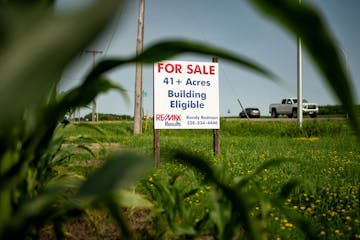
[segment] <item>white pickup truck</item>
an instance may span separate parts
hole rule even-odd
[[[286,99],[282,99],[281,103],[277,103],[271,104],[269,106],[269,112],[271,115],[271,117],[276,118],[280,115],[286,115],[290,118],[297,118],[297,109],[298,107],[297,102],[297,98],[284,98]],[[303,113],[304,115],[308,115],[313,118],[317,116],[319,110],[318,109],[318,104],[314,103],[310,103],[305,99],[303,99]]]

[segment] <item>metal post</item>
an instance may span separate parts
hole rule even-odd
[[[303,97],[302,78],[302,54],[301,39],[302,38],[298,37],[297,42],[297,53],[298,57],[297,60],[297,96],[298,102],[297,107],[298,105],[297,114],[297,121],[300,129],[301,127],[302,129],[303,115]],[[301,0],[299,0],[299,4],[301,4]]]
[[[298,75],[297,80],[298,78],[297,85],[297,92],[298,106],[297,119],[299,127],[302,128],[303,116],[303,98],[302,79],[302,59],[301,44],[301,40],[302,39],[298,38],[298,65],[297,69]]]

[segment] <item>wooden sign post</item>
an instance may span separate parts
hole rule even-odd
[[[219,155],[220,153],[220,128],[216,128],[218,129],[213,129],[213,149],[214,155]],[[215,56],[212,60],[212,62],[217,63],[218,63],[218,60]]]

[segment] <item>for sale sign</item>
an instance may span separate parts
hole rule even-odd
[[[154,64],[154,129],[219,129],[219,93],[218,80],[219,76],[218,67],[218,63],[210,62],[195,62],[173,61],[162,61]]]

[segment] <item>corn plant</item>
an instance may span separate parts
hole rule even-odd
[[[148,221],[152,223],[153,227],[157,231],[150,231],[147,233],[152,238],[161,239],[186,238],[200,236],[203,234],[203,228],[209,218],[209,213],[199,215],[200,211],[197,209],[203,207],[192,204],[193,201],[201,201],[197,200],[199,193],[203,191],[194,174],[190,171],[181,171],[181,172],[170,174],[169,179],[158,176],[161,172],[154,174],[146,180],[142,180],[140,186],[145,189],[146,194],[149,196],[149,200],[155,205],[150,211],[149,217]]]

